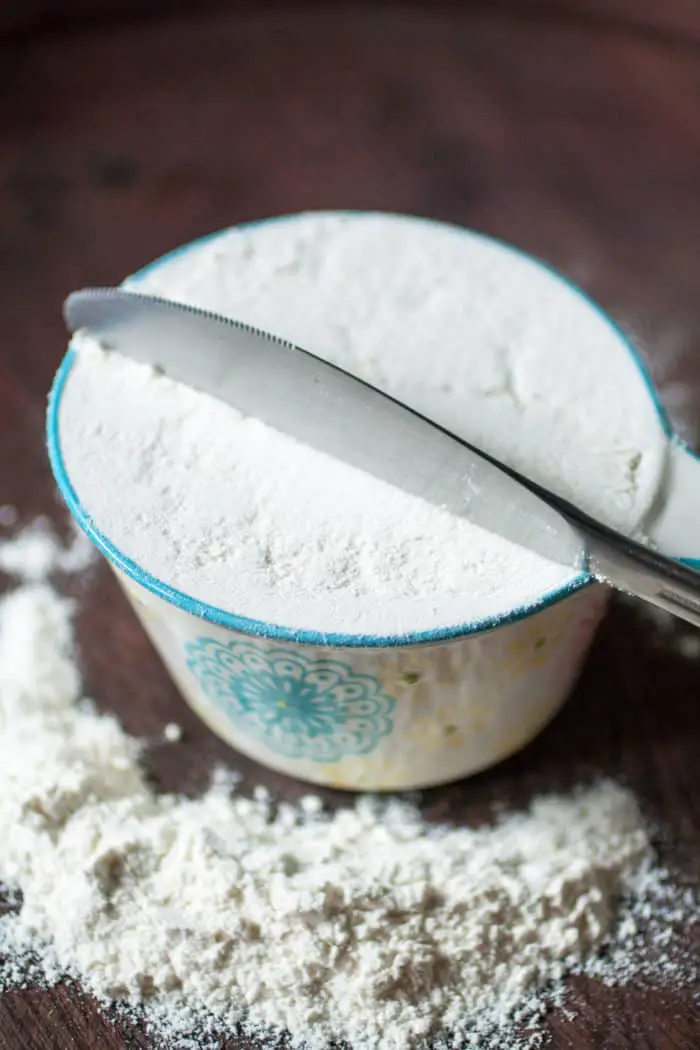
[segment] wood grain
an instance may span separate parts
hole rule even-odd
[[[562,268],[642,338],[652,369],[661,380],[689,384],[694,396],[685,423],[700,423],[700,55],[695,47],[605,25],[531,13],[527,18],[471,7],[433,13],[390,6],[379,9],[215,13],[14,40],[0,55],[0,501],[16,503],[25,521],[39,512],[62,518],[42,448],[44,397],[64,344],[59,302],[70,289],[88,283],[110,283],[177,243],[232,222],[306,208],[341,207],[404,210],[465,223],[514,242]],[[633,786],[655,828],[662,858],[687,884],[695,884],[700,866],[700,665],[666,651],[634,612],[621,605],[607,619],[575,695],[549,729],[525,751],[490,772],[424,796],[430,818],[481,821],[495,800],[521,806],[535,793],[610,773]],[[185,708],[103,566],[80,589],[79,637],[88,693],[119,715],[128,730],[156,740],[166,721],[177,720],[186,729],[182,744],[149,747],[148,768],[159,787],[195,792],[202,788],[213,761],[225,761],[290,798],[304,789],[236,756],[209,734]],[[554,1012],[548,1022],[554,1050],[698,1050],[700,1015],[691,990],[634,986],[615,990],[575,981],[576,1017]],[[0,1050],[110,1050],[151,1045],[138,1026],[115,1028],[78,988],[10,992],[0,999]],[[331,804],[346,804],[342,796],[326,793]]]

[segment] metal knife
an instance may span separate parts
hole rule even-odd
[[[73,292],[64,303],[64,317],[71,333],[84,329],[105,348],[163,371],[169,377],[215,397],[306,444],[441,507],[550,560],[591,575],[700,626],[700,574],[598,522],[568,502],[364,381],[283,339],[219,315],[174,302],[121,289],[97,288]]]

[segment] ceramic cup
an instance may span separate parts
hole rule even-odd
[[[328,635],[321,632],[292,631],[209,606],[172,588],[126,557],[90,520],[69,477],[61,452],[59,417],[62,393],[69,376],[74,354],[70,349],[56,376],[48,409],[48,447],[56,481],[74,518],[107,557],[140,620],[188,704],[222,738],[237,750],[285,774],[319,784],[354,790],[411,789],[453,780],[484,769],[520,749],[552,719],[574,685],[606,605],[608,590],[583,573],[571,584],[492,620],[397,638]],[[691,482],[700,491],[698,461],[675,437],[656,400],[660,421],[669,437],[668,487],[672,495],[658,519],[656,533],[668,553],[684,553],[687,536],[700,514],[681,494]],[[633,349],[619,331],[620,353],[631,354],[653,400],[656,396]]]

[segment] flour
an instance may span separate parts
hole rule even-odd
[[[67,421],[65,449],[71,463],[80,456],[78,472],[89,490],[94,519],[112,536],[126,537],[125,550],[180,589],[210,603],[287,626],[368,633],[401,632],[498,614],[517,597],[526,602],[574,577],[576,573],[487,533],[474,525],[320,453],[227,406],[119,356],[86,347],[62,415]],[[111,486],[102,484],[105,445],[111,447],[111,468],[125,497],[107,508]],[[91,440],[89,427],[100,428]]]
[[[177,743],[181,741],[183,736],[183,731],[181,726],[176,723],[169,723],[164,726],[163,733],[164,739],[169,743]]]
[[[325,1050],[330,1039],[347,1040],[355,1050],[409,1050],[428,1046],[535,1047],[541,1034],[541,1016],[566,973],[583,968],[609,979],[638,972],[634,948],[661,916],[653,964],[657,974],[676,965],[662,944],[673,921],[691,922],[691,901],[674,912],[632,793],[609,781],[567,795],[538,797],[526,812],[504,815],[498,822],[477,829],[427,825],[411,804],[365,798],[329,816],[314,795],[294,806],[276,805],[264,788],[248,799],[233,793],[233,778],[219,772],[205,796],[194,800],[152,793],[139,767],[140,744],[126,735],[113,718],[97,714],[83,697],[73,650],[70,603],[41,581],[12,591],[0,604],[0,879],[23,894],[21,910],[0,918],[0,955],[10,959],[0,971],[17,979],[27,958],[37,957],[50,980],[69,972],[102,1000],[142,1005],[168,1047],[202,1046],[203,1034],[187,1040],[194,1030],[222,1031],[241,1021],[250,1032],[290,1031],[291,1046]]]
[[[54,572],[73,573],[86,569],[96,556],[95,549],[83,534],[75,529],[69,547],[64,547],[46,518],[38,518],[14,539],[0,544],[0,570],[11,575],[15,575],[27,580],[36,580],[41,579]]]
[[[229,314],[287,337],[370,380],[607,520],[631,531],[641,522],[656,490],[665,455],[665,438],[636,367],[600,316],[546,273],[509,250],[455,228],[392,216],[342,216],[321,214],[229,232],[150,270],[134,287]],[[83,342],[63,395],[60,414],[60,445],[73,486],[92,521],[123,553],[172,586],[202,601],[242,615],[288,627],[355,633],[399,634],[483,619],[533,601],[572,578],[570,572],[289,439],[219,403]]]

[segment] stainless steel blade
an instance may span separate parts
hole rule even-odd
[[[74,293],[65,302],[64,315],[70,332],[85,328],[103,347],[164,371],[167,376],[221,399],[245,415],[253,416],[303,442],[556,562],[580,568],[584,548],[581,538],[560,513],[463,441],[363,381],[288,342],[235,321],[180,304],[119,289],[90,289]]]

